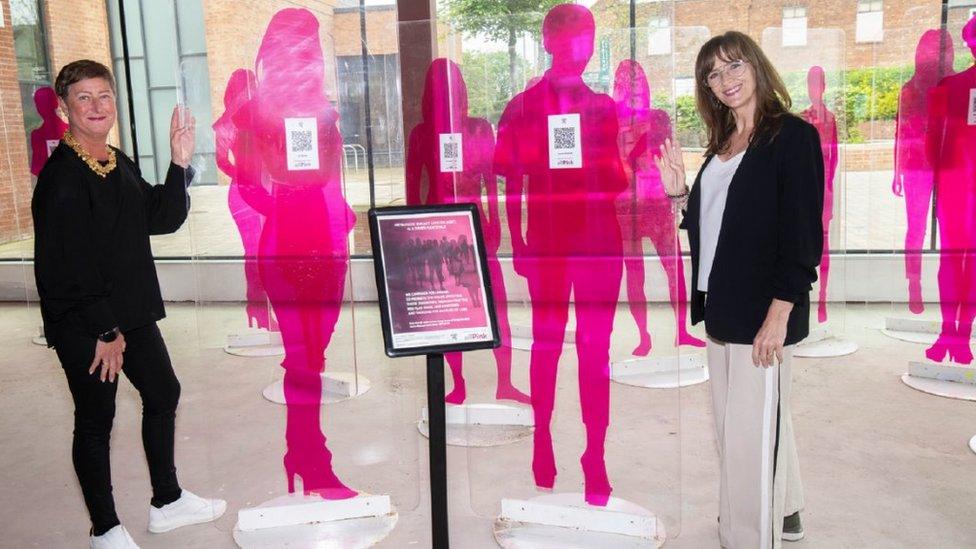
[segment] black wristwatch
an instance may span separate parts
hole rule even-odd
[[[118,327],[111,330],[101,334],[98,336],[98,340],[106,343],[110,343],[114,342],[117,338],[120,332]]]

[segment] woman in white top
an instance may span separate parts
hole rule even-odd
[[[781,539],[794,541],[804,537],[799,518],[803,500],[789,407],[792,346],[808,335],[811,285],[815,280],[822,247],[823,162],[816,128],[790,113],[790,97],[778,74],[755,42],[743,33],[728,32],[705,43],[696,60],[696,101],[710,137],[705,161],[691,190],[686,185],[680,143],[666,142],[657,161],[667,193],[685,214],[681,226],[688,231],[692,262],[692,323],[704,320],[708,340],[708,364],[721,466],[719,537],[724,548],[778,548]]]

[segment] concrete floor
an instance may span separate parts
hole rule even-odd
[[[973,547],[976,542],[976,457],[966,445],[976,431],[976,404],[918,393],[899,382],[908,360],[921,359],[923,346],[888,339],[877,330],[886,315],[906,313],[899,306],[834,306],[831,324],[862,346],[856,354],[838,359],[798,359],[795,368],[793,409],[807,502],[803,517],[808,539],[789,547]],[[146,531],[149,484],[139,437],[139,399],[127,381],[120,387],[112,450],[115,493],[121,519],[142,547],[234,547],[231,535],[238,509],[260,503],[286,491],[282,465],[284,408],[265,401],[259,391],[282,374],[275,358],[242,359],[221,352],[225,335],[244,328],[243,308],[235,305],[203,306],[169,304],[170,317],[161,324],[183,387],[177,434],[178,467],[182,484],[197,493],[227,498],[230,510],[220,521],[154,536]],[[53,351],[28,343],[39,321],[36,307],[12,303],[0,307],[0,438],[0,547],[82,547],[86,543],[87,519],[70,460],[72,403]],[[391,495],[401,518],[396,528],[380,547],[429,547],[426,446],[415,425],[425,394],[423,363],[418,359],[391,360],[382,355],[375,304],[365,303],[345,312],[329,353],[329,369],[348,372],[354,363],[375,385],[365,396],[324,408],[323,419],[338,475],[357,490]],[[666,547],[716,547],[717,467],[707,384],[665,392],[614,385],[607,462],[615,494],[650,508],[663,518],[672,537]],[[462,548],[494,547],[490,529],[501,497],[532,497],[529,440],[506,446],[474,450],[448,449],[452,545]],[[578,458],[582,445],[572,348],[567,346],[560,376],[554,434],[560,471],[556,491],[580,489]],[[494,384],[494,369],[489,353],[472,353],[466,367],[471,401],[489,401]],[[612,358],[627,359],[637,336],[625,307],[619,309]],[[670,309],[653,305],[651,312],[657,354],[671,354]],[[528,352],[514,351],[515,384],[527,388]],[[517,306],[511,313],[514,322],[527,320],[527,310]]]

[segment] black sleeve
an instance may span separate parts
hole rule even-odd
[[[773,283],[773,298],[800,304],[807,296],[817,278],[816,268],[822,255],[823,237],[822,215],[824,186],[824,168],[819,136],[815,128],[809,124],[797,120],[794,127],[790,127],[787,135],[780,135],[783,139],[777,160],[779,177],[778,186],[778,248]]]
[[[148,226],[150,235],[168,234],[177,231],[186,219],[190,208],[190,199],[187,189],[195,174],[192,165],[185,169],[171,162],[163,185],[151,185],[143,179],[140,172],[132,165],[138,179],[138,183],[146,197],[145,203]]]
[[[32,207],[35,236],[35,278],[43,308],[52,320],[58,320],[71,311],[77,311],[88,332],[94,336],[112,330],[117,324],[109,303],[109,288],[98,267],[97,254],[94,243],[92,209],[90,197],[84,184],[71,178],[70,174],[58,169],[48,169],[41,172],[34,193]]]

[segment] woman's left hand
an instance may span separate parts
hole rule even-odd
[[[783,362],[783,351],[787,330],[787,325],[790,313],[793,307],[792,303],[774,298],[769,307],[766,318],[755,338],[752,351],[752,359],[755,366],[770,367]]]
[[[183,168],[187,168],[191,162],[195,147],[195,120],[188,107],[177,105],[172,112],[170,131],[171,159],[173,163]]]

